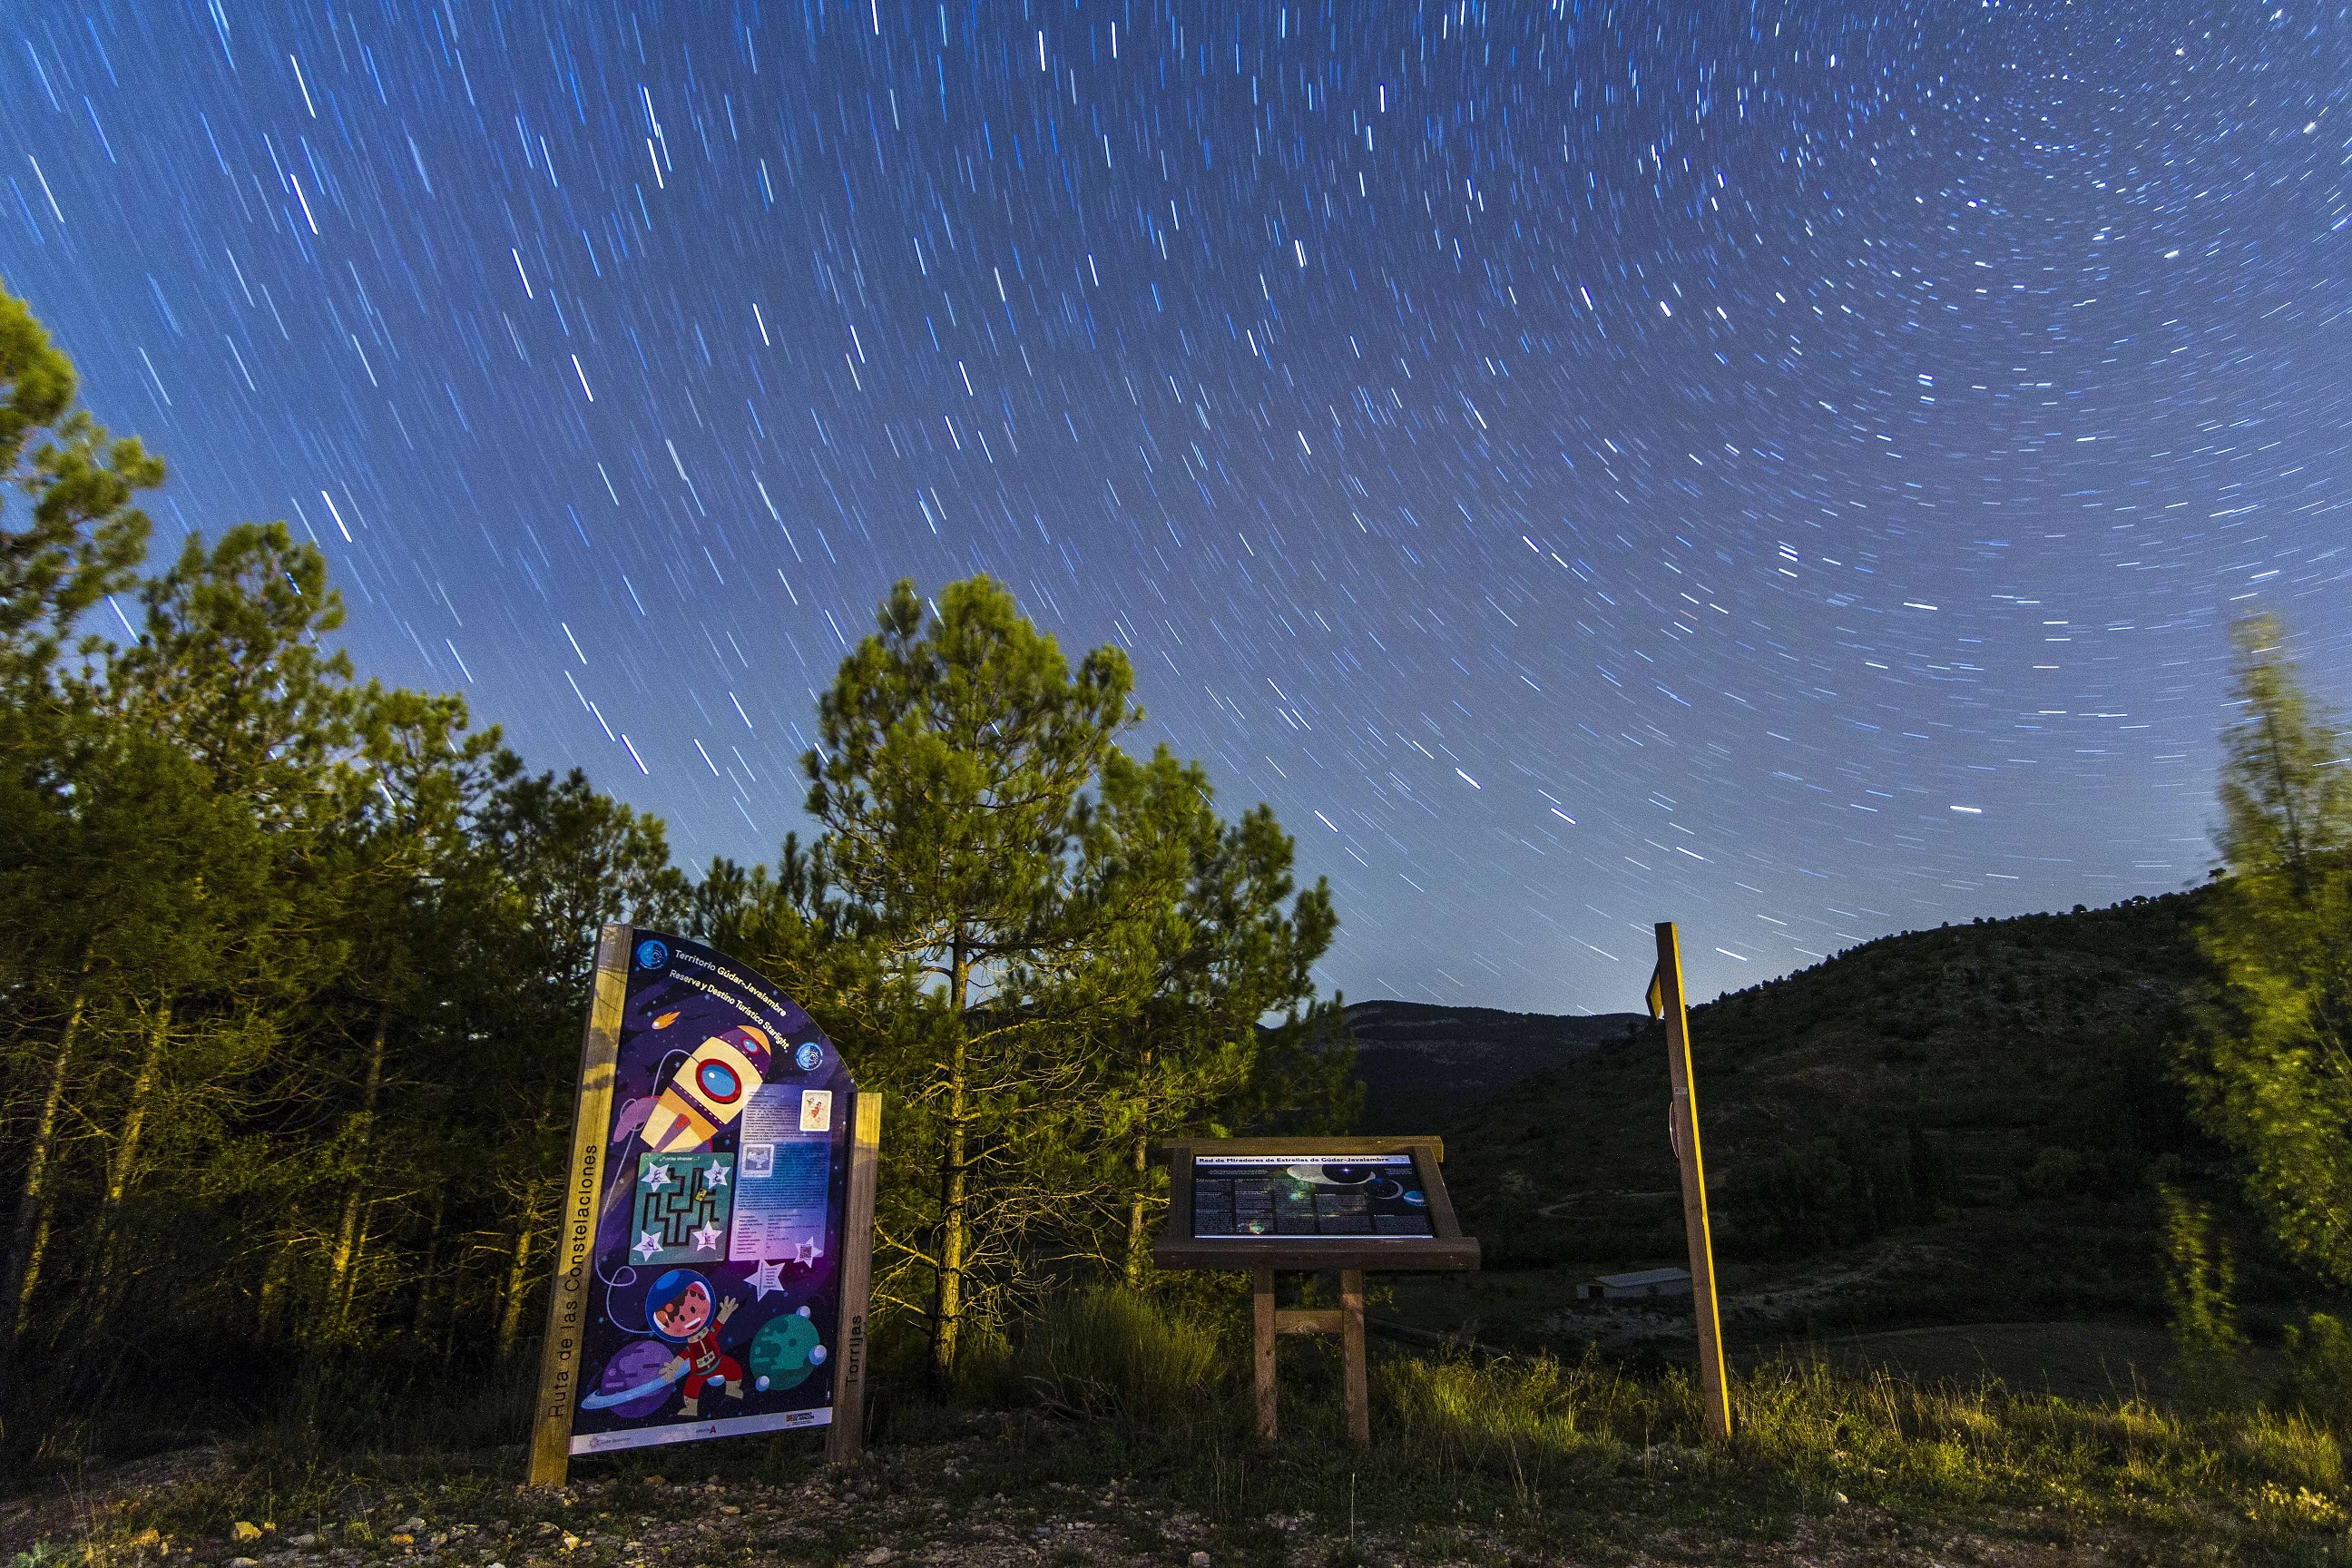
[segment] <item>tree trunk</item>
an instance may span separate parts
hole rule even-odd
[[[1150,1098],[1147,1087],[1131,1152],[1134,1184],[1129,1202],[1124,1272],[1125,1284],[1131,1289],[1141,1289],[1146,1279],[1147,1247],[1144,1232],[1147,1201],[1147,1180],[1149,1169]],[[1140,1053],[1139,1066],[1147,1085],[1153,1055],[1148,1047]]]
[[[523,1310],[530,1279],[530,1263],[541,1204],[541,1186],[535,1183],[528,1191],[524,1212],[514,1241],[506,1284],[505,1299],[497,1336],[497,1354],[502,1363],[509,1359],[518,1342]]]
[[[364,1203],[373,1134],[385,1058],[391,1008],[381,1010],[373,1033],[361,1109],[352,1130],[352,1176],[346,1192],[331,1262],[330,1299],[334,1335],[339,1340],[348,1333],[356,1277],[355,1268],[361,1237],[360,1221]]]
[[[96,1228],[99,1245],[95,1250],[94,1298],[100,1316],[118,1289],[114,1268],[114,1249],[122,1207],[132,1178],[145,1125],[163,1070],[163,1055],[170,1033],[173,1010],[168,1001],[156,1005],[146,1036],[146,1042],[108,1168],[106,1187]]]
[[[968,1171],[969,1059],[964,1008],[968,994],[970,961],[962,931],[958,931],[952,949],[950,999],[954,1030],[948,1071],[948,1111],[941,1154],[941,1208],[929,1372],[933,1391],[943,1397],[950,1392],[962,1309],[969,1204]]]
[[[260,1336],[266,1340],[273,1331],[280,1313],[289,1281],[300,1244],[293,1237],[281,1237],[275,1247],[275,1253],[258,1290],[256,1310],[256,1326]]]
[[[429,1344],[433,1338],[433,1317],[440,1292],[444,1265],[441,1250],[445,1224],[446,1194],[436,1192],[417,1278],[416,1290],[412,1305],[411,1335],[418,1344]]]
[[[1138,1131],[1132,1151],[1132,1164],[1135,1182],[1129,1203],[1124,1279],[1129,1289],[1140,1289],[1145,1282],[1147,1247],[1144,1231],[1147,1205],[1145,1180],[1148,1173],[1148,1131]]]
[[[19,1285],[10,1347],[12,1353],[29,1322],[31,1302],[37,1285],[39,1271],[51,1233],[54,1207],[53,1200],[44,1199],[40,1205],[30,1242],[27,1265]]]
[[[2294,778],[2286,760],[2275,712],[2265,712],[2263,719],[2263,739],[2284,826],[2284,852],[2291,886],[2298,900],[2307,898],[2309,890],[2308,867],[2297,810]]]
[[[163,1054],[170,1034],[172,1005],[165,1001],[155,1007],[138,1072],[134,1079],[113,1158],[110,1161],[103,1211],[109,1217],[118,1212],[127,1192],[155,1088],[161,1075]]]
[[[72,999],[66,1024],[51,1064],[42,1105],[35,1124],[15,1221],[5,1280],[5,1299],[12,1308],[11,1352],[23,1334],[49,1231],[46,1184],[73,1051],[86,1009],[87,993],[79,989]]]

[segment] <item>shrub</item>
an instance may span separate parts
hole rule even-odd
[[[2221,1409],[2242,1400],[2242,1354],[2245,1342],[2238,1327],[2233,1296],[2234,1268],[2229,1248],[2215,1232],[2210,1211],[2168,1189],[2163,1194],[2167,1214],[2167,1275],[2165,1286],[2176,1356],[2176,1370],[2184,1400],[2193,1406]]]
[[[2305,1325],[2287,1325],[2284,1333],[2289,1369],[2277,1394],[2280,1405],[2342,1433],[2352,1432],[2352,1328],[2332,1314],[2314,1313]]]

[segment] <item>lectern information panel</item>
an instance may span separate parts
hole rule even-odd
[[[1465,1269],[1477,1268],[1478,1244],[1460,1234],[1439,1172],[1444,1145],[1437,1139],[1231,1139],[1166,1144],[1171,1177],[1171,1214],[1153,1249],[1160,1268],[1276,1268],[1286,1269]]]
[[[1370,1444],[1364,1306],[1366,1271],[1475,1270],[1481,1261],[1478,1242],[1461,1234],[1442,1178],[1443,1142],[1435,1137],[1183,1140],[1161,1145],[1171,1175],[1170,1213],[1151,1251],[1156,1266],[1169,1269],[1246,1269],[1252,1276],[1253,1381],[1258,1440],[1270,1447],[1278,1437],[1276,1340],[1286,1333],[1337,1334],[1341,1340],[1348,1441],[1360,1449]],[[1339,1309],[1277,1308],[1276,1271],[1339,1273]]]
[[[1434,1237],[1426,1197],[1409,1153],[1358,1155],[1324,1149],[1298,1156],[1195,1154],[1192,1163],[1192,1238],[1272,1237]]]

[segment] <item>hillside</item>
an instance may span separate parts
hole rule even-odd
[[[2165,1059],[2206,979],[2193,941],[2194,891],[2078,912],[1986,921],[1892,936],[1692,1011],[1696,1071],[1728,1331],[1750,1341],[1921,1325],[2095,1318],[2151,1324],[2161,1320],[2157,1177],[2226,1199],[2211,1151],[2191,1127]],[[1476,1322],[1488,1337],[1546,1341],[1638,1336],[1643,1327],[1568,1308],[1572,1281],[1597,1272],[1684,1261],[1676,1173],[1665,1136],[1666,1084],[1661,1029],[1645,1019],[1614,1028],[1565,1063],[1538,1070],[1444,1127],[1449,1184],[1466,1227],[1484,1242],[1488,1272],[1477,1280],[1403,1287],[1407,1316],[1433,1328]],[[2279,1300],[2299,1289],[2240,1215],[2242,1284],[2251,1301]],[[1517,1041],[1583,1020],[1518,1018],[1495,1032],[1497,1059]],[[1400,1054],[1386,1037],[1362,1058],[1371,1104],[1394,1098],[1377,1079]]]
[[[1357,1045],[1357,1077],[1366,1091],[1356,1130],[1370,1133],[1429,1132],[1451,1124],[1477,1106],[1547,1068],[1562,1067],[1648,1021],[1640,1014],[1575,1016],[1520,1014],[1488,1008],[1439,1006],[1399,1001],[1374,1001],[1349,1005],[1345,1016]]]

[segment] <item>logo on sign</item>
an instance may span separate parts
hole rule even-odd
[[[646,969],[658,969],[667,962],[669,952],[666,944],[656,940],[648,939],[639,943],[635,951],[635,958],[639,966]]]

